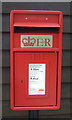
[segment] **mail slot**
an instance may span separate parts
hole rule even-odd
[[[60,100],[61,82],[61,71],[62,51],[62,12],[58,11],[42,11],[22,10],[12,10],[10,16],[10,101],[11,109],[14,110],[52,110],[59,109],[60,107]]]

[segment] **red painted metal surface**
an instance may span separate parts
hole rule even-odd
[[[62,12],[56,11],[23,11],[15,10],[11,12],[10,17],[10,101],[11,109],[14,110],[52,110],[59,109],[60,107],[60,100],[61,82],[61,70],[62,52]],[[46,91],[45,95],[28,95],[28,64],[46,64],[46,81],[45,88],[46,86]],[[53,44],[52,48],[21,48],[20,43],[20,36],[22,35],[52,35],[53,37]]]
[[[15,60],[15,106],[24,106],[28,107],[29,105],[30,107],[34,106],[32,107],[37,106],[35,107],[40,106],[45,106],[50,105],[48,106],[55,105],[56,105],[56,89],[57,75],[56,77],[57,73],[57,53],[50,53],[46,52],[48,53],[39,52],[31,53],[33,52],[27,53],[29,52],[25,53],[27,52],[23,53],[25,52],[17,52],[14,54]],[[41,96],[42,95],[28,95],[28,64],[46,64],[46,94]]]

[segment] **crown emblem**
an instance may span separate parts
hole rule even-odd
[[[36,44],[36,39],[34,38],[30,39],[30,37],[26,38],[23,38],[22,40],[22,44],[23,42],[24,46],[34,46],[35,42]]]

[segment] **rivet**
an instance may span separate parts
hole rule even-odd
[[[29,18],[26,17],[25,19],[27,20]]]
[[[48,18],[45,19],[48,20]]]

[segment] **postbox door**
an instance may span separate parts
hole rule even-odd
[[[15,62],[14,66],[15,70],[14,68],[15,78],[14,77],[15,84],[14,88],[15,92],[15,106],[45,106],[56,105],[56,94],[57,78],[57,53],[51,52],[42,52],[44,51],[40,52],[39,51],[37,52],[15,52],[14,55],[14,64]],[[29,71],[30,73],[30,65],[36,65],[41,66],[39,65],[44,66],[40,68],[43,70],[43,74],[41,75],[45,78],[42,79],[41,86],[42,85],[44,81],[45,88],[44,93],[43,91],[40,95],[38,91],[38,95],[35,91],[32,95],[32,92],[30,90],[30,80],[29,80],[30,75]],[[37,84],[38,82],[36,81],[36,85],[35,88],[37,88],[39,87],[37,86],[41,84]],[[32,84],[33,86],[33,82],[32,80]],[[44,90],[42,89],[41,89],[42,91]]]

